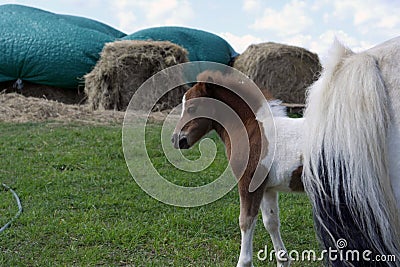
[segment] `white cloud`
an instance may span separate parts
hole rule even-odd
[[[243,0],[243,10],[247,12],[250,12],[259,10],[262,6],[262,4],[260,0]]]
[[[128,7],[128,5],[129,1],[127,0],[117,0],[110,3],[112,4],[112,5],[119,9],[123,9]]]
[[[113,6],[117,11],[118,27],[124,32],[131,33],[139,28],[166,25],[183,25],[193,17],[195,13],[194,12],[190,2],[187,0],[177,1],[179,0],[139,0],[133,1],[123,0],[119,0],[114,2],[111,2]]]
[[[241,53],[249,46],[252,44],[256,44],[264,41],[260,38],[247,34],[242,36],[238,36],[233,34],[229,32],[225,32],[218,35],[222,37],[223,38],[233,47],[236,52]]]
[[[368,3],[368,0],[349,0],[345,1],[333,1],[334,7],[334,16],[338,18],[344,18],[347,16],[351,16],[353,20],[354,25],[360,25],[369,21],[374,18],[378,8],[376,5],[378,1],[373,1],[376,3]]]
[[[371,47],[371,43],[364,37],[360,34],[362,27],[369,26],[372,21],[376,22],[375,27],[379,26],[376,16],[371,9],[371,5],[367,5],[363,2],[371,0],[350,0],[346,1],[334,0],[317,0],[310,2],[306,2],[298,0],[292,0],[280,8],[266,8],[262,17],[256,18],[255,23],[250,26],[255,30],[264,30],[273,32],[267,36],[273,36],[274,41],[280,42],[305,48],[322,56],[326,55],[333,42],[334,38],[338,39],[355,51],[360,51]],[[398,16],[380,16],[380,25],[385,26],[392,27],[397,24]],[[350,20],[348,27],[340,29],[340,26]],[[382,5],[385,9],[387,12],[387,5]],[[314,23],[322,24],[313,27]],[[338,19],[343,24],[337,24]],[[384,12],[382,8],[378,13]],[[334,29],[337,25],[338,29]]]
[[[250,26],[252,29],[259,30],[270,30],[275,32],[281,36],[286,36],[300,33],[304,31],[308,27],[312,25],[313,21],[309,15],[307,15],[308,8],[307,4],[303,1],[293,0],[283,6],[282,10],[277,10],[269,8],[266,8],[262,17],[256,19],[255,23]]]
[[[379,27],[386,28],[394,28],[398,26],[400,22],[400,19],[398,15],[389,15],[389,14],[386,16],[381,18],[381,19],[377,26]]]
[[[354,25],[361,33],[365,34],[371,31],[371,29],[381,29],[386,30],[398,28],[400,27],[400,18],[398,15],[400,12],[400,5],[398,1],[386,1],[364,0],[351,0],[343,1],[338,0],[332,1],[333,9],[332,18],[343,20],[350,17]]]
[[[316,38],[310,39],[309,43],[305,45],[308,49],[316,53],[320,56],[320,59],[324,60],[329,54],[329,50],[332,45],[335,38],[336,38],[347,47],[348,47],[355,52],[363,51],[373,46],[369,41],[358,40],[358,39],[349,35],[348,33],[341,30],[338,31],[334,30],[327,30]]]
[[[124,29],[131,29],[135,25],[136,17],[132,11],[119,11],[117,14],[117,16],[119,20],[119,28]]]
[[[318,11],[322,9],[325,5],[324,1],[320,0],[318,0],[314,1],[314,2],[310,4],[310,9],[314,11]]]
[[[286,44],[302,47],[309,49],[310,48],[310,44],[312,41],[312,36],[310,35],[297,34],[297,35],[290,36],[286,38],[282,39],[282,42]]]
[[[154,20],[160,18],[164,18],[166,14],[170,13],[170,12],[176,8],[177,8],[178,4],[177,0],[160,0],[156,1],[147,1],[145,7],[146,14],[145,12],[144,14],[148,20]]]
[[[165,16],[165,24],[170,25],[179,25],[183,26],[195,16],[195,13],[189,1],[179,1],[178,5],[168,14],[164,14]]]

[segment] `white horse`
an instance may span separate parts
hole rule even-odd
[[[400,266],[400,100],[400,36],[361,53],[354,53],[336,41],[332,49],[330,61],[324,66],[324,70],[319,80],[310,88],[305,116],[305,138],[303,183],[312,203],[317,233],[324,249],[340,249],[343,255],[337,259],[327,259],[328,265],[335,266]],[[355,249],[360,254],[356,258]],[[387,255],[395,255],[395,260]],[[378,261],[385,259],[390,261]]]

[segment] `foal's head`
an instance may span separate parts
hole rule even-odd
[[[175,148],[184,149],[189,148],[202,138],[206,134],[213,129],[222,128],[218,126],[227,127],[236,131],[237,127],[249,120],[255,121],[255,114],[250,105],[257,110],[263,105],[268,94],[260,93],[256,86],[243,79],[232,74],[223,74],[219,72],[206,71],[197,76],[200,81],[187,91],[183,98],[182,105],[182,113],[173,133],[172,142]]]
[[[185,94],[182,101],[182,110],[181,117],[176,126],[172,137],[172,141],[175,148],[184,149],[188,149],[198,141],[211,130],[213,129],[213,119],[199,116],[199,114],[211,114],[212,112],[213,106],[209,104],[206,98],[211,98],[210,90],[210,84],[203,82],[199,82],[188,90]]]

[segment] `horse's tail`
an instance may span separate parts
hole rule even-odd
[[[333,57],[324,70],[320,79],[310,89],[305,117],[307,125],[306,144],[304,155],[304,178],[305,188],[312,202],[317,233],[324,247],[346,251],[358,249],[360,260],[345,256],[329,263],[335,266],[399,266],[400,252],[400,239],[399,214],[389,176],[388,163],[388,130],[390,123],[388,93],[376,59],[366,53],[355,54],[336,41],[333,48]],[[396,260],[391,262],[371,262],[375,255],[395,255]],[[371,261],[361,258],[362,252],[368,250],[372,252],[369,256]]]

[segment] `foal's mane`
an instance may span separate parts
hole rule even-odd
[[[235,75],[232,73],[228,73],[224,74],[219,71],[212,71],[208,70],[201,73],[196,77],[198,81],[206,82],[210,82],[216,84],[222,84],[226,87],[234,87],[247,94],[251,97],[256,98],[259,96],[255,90],[249,90],[249,87],[258,87],[254,84],[251,84],[247,81],[250,79],[240,79],[239,75]],[[262,88],[261,91],[266,100],[275,100],[271,92],[266,88]],[[211,82],[210,77],[212,80]]]
[[[206,83],[211,90],[211,97],[230,103],[226,103],[242,111],[253,113],[250,116],[255,116],[255,113],[267,102],[279,102],[279,100],[275,100],[270,92],[266,89],[261,90],[261,94],[258,87],[249,79],[230,73],[224,74],[219,71],[204,71],[197,76],[197,80],[200,83]],[[240,95],[246,96],[247,105],[246,103]],[[254,108],[253,112],[249,109],[249,103]],[[227,88],[233,88],[236,90],[234,91]]]

